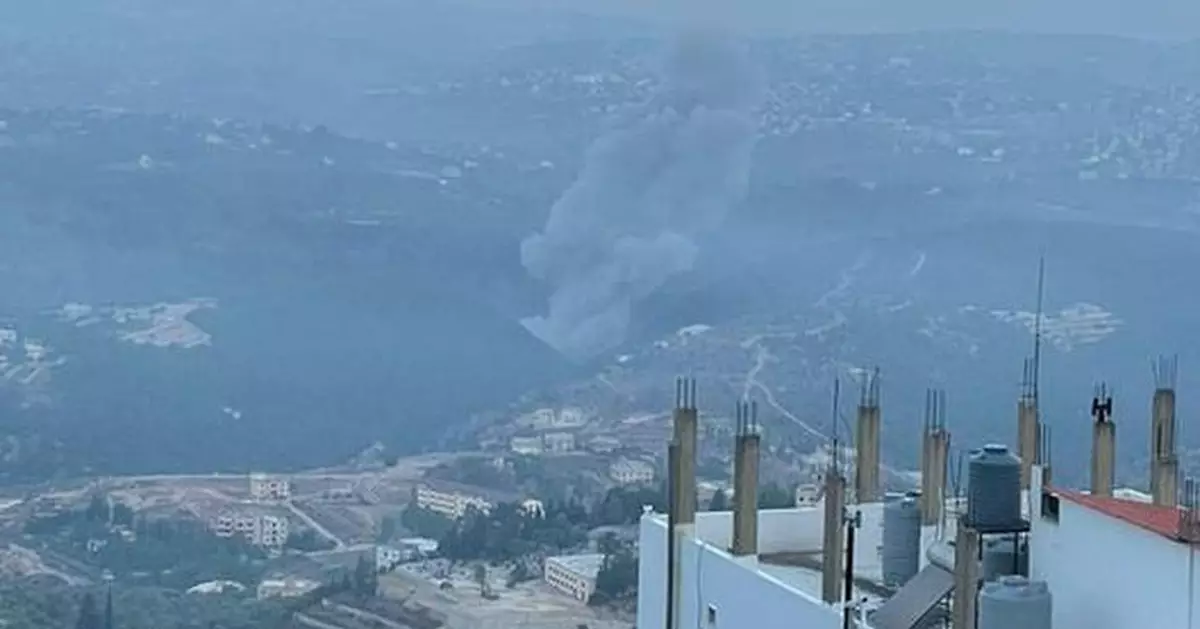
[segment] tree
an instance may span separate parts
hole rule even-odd
[[[91,592],[85,594],[81,602],[79,613],[75,627],[77,629],[102,629],[103,626],[101,616],[99,612],[95,598]]]
[[[594,593],[589,601],[589,605],[600,605],[611,602],[624,599],[636,594],[638,568],[637,559],[632,549],[626,545],[620,545],[610,553],[605,554],[599,573],[597,574]]]
[[[107,521],[109,514],[109,510],[107,500],[98,494],[93,494],[85,511],[85,519],[89,522],[94,522]]]
[[[724,511],[729,509],[729,500],[725,490],[718,489],[711,497],[708,507],[708,511]]]
[[[374,597],[377,591],[378,581],[378,575],[372,564],[374,562],[368,562],[365,556],[360,555],[354,571],[353,587],[356,593],[363,597]]]
[[[397,522],[395,518],[391,516],[386,516],[381,520],[380,529],[377,540],[380,543],[387,543],[396,535],[397,527]]]
[[[795,506],[795,498],[793,492],[773,482],[759,488],[759,498],[758,496],[759,507],[763,509],[776,509],[791,508]]]

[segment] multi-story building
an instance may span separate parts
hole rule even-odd
[[[581,602],[587,602],[595,590],[596,579],[603,564],[604,554],[590,554],[550,557],[545,560],[544,569],[544,579],[546,583],[555,589]]]
[[[622,447],[621,441],[614,437],[607,435],[598,435],[587,442],[587,448],[594,453],[605,454],[614,452]]]
[[[211,529],[214,534],[220,537],[233,537],[237,535],[245,536],[249,539],[257,532],[257,518],[252,515],[229,513],[222,513],[211,522]]]
[[[573,451],[575,448],[575,437],[573,433],[567,432],[555,432],[543,434],[543,446],[545,451],[551,453],[564,453]]]
[[[312,592],[321,586],[321,582],[305,579],[289,577],[281,579],[270,579],[262,581],[256,589],[256,595],[258,599],[281,598],[296,598]]]
[[[587,415],[583,409],[576,407],[565,407],[559,412],[556,425],[563,427],[570,427],[581,426],[586,423]]]
[[[375,555],[374,562],[377,571],[389,571],[404,561],[410,559],[411,555],[403,549],[393,547],[385,545],[377,545],[375,548]]]
[[[613,463],[610,467],[609,474],[613,481],[622,485],[637,485],[651,483],[655,477],[655,469],[650,463],[639,460],[623,459]]]
[[[426,485],[422,485],[417,487],[416,500],[418,506],[452,519],[460,519],[472,508],[482,511],[490,511],[493,506],[491,502],[482,497],[468,494],[457,490],[440,490]]]
[[[254,542],[257,545],[268,548],[281,548],[286,544],[289,533],[289,521],[284,517],[265,515],[258,518],[258,525]]]
[[[541,436],[513,436],[510,441],[510,450],[516,454],[531,455],[537,455],[542,453],[544,448],[543,444],[543,440]]]
[[[249,488],[251,499],[259,501],[282,501],[290,499],[290,482],[285,478],[259,473],[252,473],[249,477]]]
[[[261,516],[231,513],[223,513],[214,518],[210,525],[212,532],[219,537],[229,538],[237,536],[243,537],[252,544],[269,548],[279,548],[286,544],[289,532],[289,521],[283,517],[268,515]]]

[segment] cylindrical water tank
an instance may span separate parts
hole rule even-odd
[[[1018,541],[1010,537],[990,538],[984,542],[982,564],[982,576],[984,581],[992,581],[1006,575],[1019,575],[1026,576],[1028,572],[1028,544],[1023,541]]]
[[[968,489],[967,522],[981,532],[1013,530],[1021,523],[1020,461],[1004,445],[986,445],[982,450],[975,452],[970,458],[968,474]]]
[[[897,587],[901,586],[918,573],[920,565],[921,525],[921,516],[918,500],[910,496],[899,496],[885,502],[883,520],[882,576],[885,584]]]
[[[977,629],[1052,629],[1052,598],[1047,584],[1043,581],[1033,581],[1021,576],[1009,575],[985,584],[979,593],[978,620]]]

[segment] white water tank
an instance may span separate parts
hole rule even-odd
[[[1045,581],[1032,581],[1023,576],[1007,575],[984,585],[980,591],[979,598],[977,629],[1052,629],[1052,596]]]
[[[894,587],[901,587],[918,572],[920,565],[921,515],[918,501],[909,495],[890,498],[884,505],[883,525],[882,574],[884,584]]]

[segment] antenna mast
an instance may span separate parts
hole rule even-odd
[[[1037,292],[1034,348],[1032,378],[1032,393],[1035,411],[1040,420],[1039,401],[1040,367],[1044,297],[1044,255],[1039,258]]]

